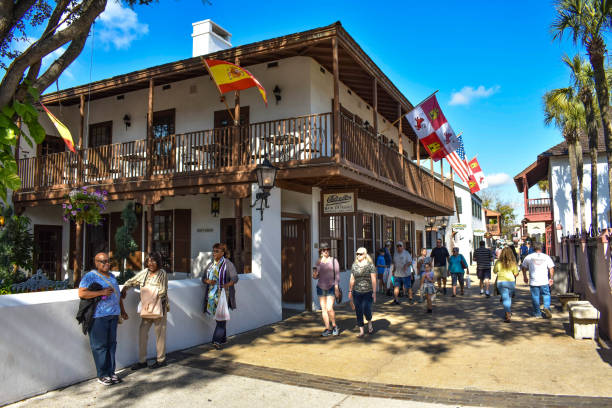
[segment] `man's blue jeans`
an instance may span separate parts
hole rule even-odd
[[[93,319],[93,323],[89,334],[90,344],[97,372],[97,378],[112,376],[115,372],[115,362],[116,340],[118,316],[106,316]]]
[[[541,286],[530,286],[530,290],[532,299],[533,312],[533,316],[537,317],[541,317],[540,304],[540,295],[542,296],[545,309],[550,309],[551,303],[550,289],[549,285],[543,285]]]
[[[497,281],[497,287],[501,295],[503,307],[506,313],[511,313],[511,302],[512,304],[511,296],[515,289],[515,281]]]

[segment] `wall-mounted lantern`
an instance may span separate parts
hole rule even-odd
[[[215,217],[219,216],[220,208],[220,197],[218,197],[216,193],[215,193],[213,197],[211,197],[211,214]]]
[[[276,104],[278,104],[282,98],[281,93],[281,89],[276,85],[273,90],[273,93],[276,100]]]
[[[125,114],[123,118],[123,121],[126,127],[126,129],[131,126],[131,118],[129,114]]]
[[[263,213],[265,208],[269,208],[267,201],[267,199],[270,195],[270,190],[274,187],[276,175],[278,169],[271,164],[269,160],[265,158],[262,164],[258,165],[255,170],[258,182],[259,191],[257,192],[255,201],[251,206],[251,208],[256,206],[258,201],[260,202],[260,207],[256,209],[259,210],[261,215],[261,220],[263,220]]]
[[[5,217],[0,215],[0,229],[4,228],[5,224]]]

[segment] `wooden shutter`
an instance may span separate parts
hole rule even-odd
[[[355,239],[355,249],[356,249],[360,247],[364,247],[364,218],[365,214],[361,212],[359,212],[355,214],[355,230],[356,234]]]
[[[242,251],[243,269],[242,273],[251,273],[252,249],[252,216],[244,216],[243,219],[243,246]]]
[[[174,263],[174,272],[182,272],[191,273],[191,209],[175,209],[174,212]]]
[[[374,214],[373,217],[374,240],[374,242],[375,251],[378,249],[382,248],[384,246],[382,242],[382,235],[381,222],[382,216],[378,214]]]

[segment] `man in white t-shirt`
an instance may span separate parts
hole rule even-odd
[[[409,303],[412,304],[413,302],[412,284],[411,277],[411,267],[413,260],[409,252],[404,248],[402,240],[396,243],[396,250],[393,259],[393,271],[392,271],[394,291],[394,304],[400,304],[399,299],[400,287],[403,287],[404,295],[409,295]]]
[[[550,257],[542,252],[542,244],[538,242],[532,244],[535,252],[525,257],[522,266],[523,275],[525,283],[529,283],[532,300],[533,312],[533,317],[538,317],[542,316],[540,309],[540,295],[542,296],[544,304],[543,315],[545,318],[552,318],[552,313],[550,307],[551,301],[550,288],[553,284],[554,267],[554,263]],[[526,271],[529,270],[529,279],[527,278]]]

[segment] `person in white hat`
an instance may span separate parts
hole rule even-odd
[[[393,261],[393,268],[394,304],[399,304],[399,294],[401,286],[404,290],[404,294],[408,293],[410,305],[413,303],[413,297],[411,281],[411,266],[413,262],[412,258],[409,252],[405,249],[402,241],[398,241],[396,244],[396,249]]]

